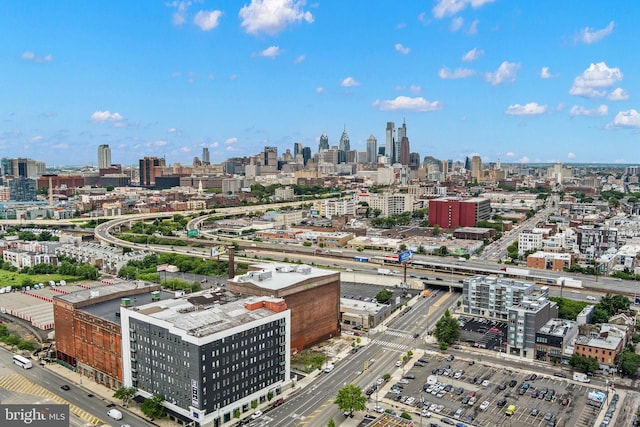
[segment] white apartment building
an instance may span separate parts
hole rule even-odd
[[[518,254],[521,256],[525,254],[525,252],[533,250],[541,249],[543,245],[544,234],[540,231],[536,230],[522,230],[518,236]]]

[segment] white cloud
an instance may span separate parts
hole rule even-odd
[[[464,24],[464,19],[460,17],[455,17],[457,18],[452,19],[450,26],[450,30],[454,32],[458,31]]]
[[[224,141],[225,145],[229,145],[234,144],[238,142],[238,138],[236,137],[231,137]]]
[[[425,12],[421,12],[418,16],[417,18],[419,22],[420,22],[424,25],[428,25],[432,22],[431,21],[428,17],[427,13]]]
[[[511,151],[507,152],[505,155],[508,157],[515,157],[516,153],[515,153]]]
[[[477,34],[478,30],[479,20],[478,21],[477,19],[473,21],[469,27],[468,32],[470,35],[474,35]]]
[[[29,141],[36,142],[43,140],[45,138],[41,135],[35,135],[37,136],[32,136]]]
[[[274,35],[284,30],[290,24],[297,23],[304,20],[308,23],[313,23],[314,19],[311,13],[302,9],[305,3],[304,1],[288,0],[251,0],[251,3],[242,7],[239,12],[239,15],[242,20],[241,25],[247,33],[256,35],[263,33],[269,35]]]
[[[596,64],[592,63],[583,73],[575,78],[573,85],[569,92],[572,95],[590,98],[606,96],[606,89],[611,87],[618,81],[623,80],[623,75],[618,67],[609,68],[603,61]]]
[[[53,58],[51,54],[48,54],[44,56],[39,56],[35,55],[35,53],[30,51],[26,51],[21,55],[21,59],[40,63],[45,62],[50,62],[54,59]]]
[[[570,159],[574,159],[576,158],[576,154],[572,152],[570,152],[567,154],[567,158]]]
[[[517,104],[510,105],[505,112],[505,114],[510,115],[528,115],[528,116],[544,114],[547,110],[547,105],[540,105],[534,102],[523,105]]]
[[[296,64],[302,63],[306,58],[306,56],[304,55],[300,55],[294,59],[293,63]]]
[[[321,94],[325,93],[325,89],[322,87],[316,87],[315,91],[317,94]]]
[[[282,52],[279,47],[280,46],[275,46],[270,46],[262,51],[257,53],[254,53],[254,57],[255,56],[270,58],[274,58],[282,54]]]
[[[344,87],[351,87],[358,86],[361,84],[351,77],[346,77],[348,78],[343,79],[341,83],[341,86]]]
[[[208,11],[200,10],[195,16],[193,22],[198,26],[204,31],[208,31],[215,28],[219,25],[219,18],[223,15],[222,11],[218,10]]]
[[[484,55],[484,50],[475,48],[474,48],[462,55],[462,61],[465,62],[471,62],[475,61]]]
[[[219,142],[216,141],[210,144],[211,149],[212,148],[217,148],[219,146]]]
[[[587,109],[581,106],[574,105],[569,112],[569,116],[586,116],[591,117],[604,116],[608,114],[608,106],[603,104],[596,108],[591,109]]]
[[[173,127],[169,128],[168,131],[169,133],[173,133],[177,132],[177,129]]]
[[[192,148],[190,147],[184,147],[184,146],[180,148],[179,151],[183,153],[188,153],[192,151]]]
[[[520,63],[512,63],[504,61],[494,73],[488,72],[485,75],[485,79],[494,86],[499,85],[505,82],[513,82],[516,80],[516,76],[517,72],[520,67]]]
[[[617,88],[610,92],[610,93],[608,97],[609,100],[614,101],[626,100],[630,98],[628,92],[621,88]]]
[[[418,85],[412,85],[409,87],[409,91],[412,93],[416,94],[422,92],[422,87]]]
[[[524,156],[518,160],[520,164],[521,163],[528,163],[530,159],[526,156]]]
[[[395,50],[400,53],[405,55],[409,53],[410,53],[410,48],[406,47],[399,43],[398,43],[394,45]]]
[[[392,100],[382,100],[384,101],[377,100],[373,102],[372,106],[379,108],[380,111],[404,111],[425,112],[438,110],[442,108],[442,103],[439,101],[430,102],[422,97],[417,97],[413,98],[404,96],[399,96]]]
[[[438,19],[441,19],[447,16],[452,16],[465,9],[469,5],[473,8],[478,8],[488,3],[491,3],[495,0],[438,0],[436,5],[432,10],[433,15]]]
[[[476,74],[475,70],[464,68],[456,68],[453,72],[447,67],[442,67],[439,71],[438,75],[442,79],[458,79],[467,78]]]
[[[578,32],[575,36],[575,40],[586,44],[590,44],[595,43],[601,40],[605,37],[612,33],[615,25],[615,21],[611,21],[605,28],[599,30],[595,30],[589,27],[585,27]]]
[[[90,120],[95,123],[103,123],[110,122],[114,124],[120,122],[124,120],[123,116],[116,112],[112,113],[107,110],[105,111],[96,111],[91,115]]]
[[[549,70],[549,67],[547,66],[543,66],[540,71],[539,74],[542,79],[547,79],[557,77],[557,75],[553,75]]]
[[[192,5],[192,1],[173,1],[165,4],[169,7],[174,8],[177,10],[173,13],[172,18],[173,24],[180,26],[186,22],[186,15],[188,8]]]
[[[624,128],[640,128],[640,113],[634,109],[619,112],[615,117],[612,123],[608,124],[607,128],[621,127]]]
[[[156,140],[146,144],[146,145],[150,147],[161,147],[169,145],[167,140]]]

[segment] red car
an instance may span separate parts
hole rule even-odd
[[[284,398],[278,398],[272,405],[273,407],[277,407],[281,405],[285,402]]]

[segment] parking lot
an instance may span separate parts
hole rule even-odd
[[[469,346],[498,351],[501,348],[506,347],[506,339],[507,327],[506,323],[492,320],[460,316],[458,320],[461,328],[461,334],[460,341],[467,343]]]
[[[533,372],[515,370],[468,359],[425,356],[414,366],[412,362],[402,368],[390,367],[392,377],[387,384],[379,384],[378,393],[369,396],[373,399],[384,390],[384,399],[378,403],[379,408],[406,411],[418,417],[421,412],[425,416],[432,416],[435,423],[436,414],[467,425],[481,426],[570,426],[591,427],[600,409],[586,404],[588,392],[596,389],[586,384],[577,384],[555,376],[538,374],[532,379]],[[509,408],[514,413],[510,416],[505,413]]]

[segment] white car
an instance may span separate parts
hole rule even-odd
[[[262,416],[263,414],[263,412],[259,410],[258,410],[252,414],[250,418],[253,420],[254,420]]]
[[[489,401],[483,401],[481,405],[480,404],[479,409],[483,411],[485,410],[489,407],[490,403]]]
[[[597,298],[593,296],[589,295],[587,296],[586,297],[587,300],[595,301]]]
[[[402,361],[397,361],[395,364],[396,367],[401,367],[402,365]]]
[[[426,410],[422,410],[421,414],[420,414],[422,417],[431,418],[432,414],[432,413],[425,409]]]
[[[484,380],[482,383],[483,388],[484,387],[488,387],[490,383],[488,380]]]
[[[379,378],[376,382],[378,385],[382,385],[385,381],[384,378]]]
[[[408,405],[412,405],[415,401],[416,399],[414,397],[410,397],[404,402]]]
[[[384,409],[382,407],[378,406],[374,406],[373,409],[373,411],[379,413],[383,413],[384,411]]]

